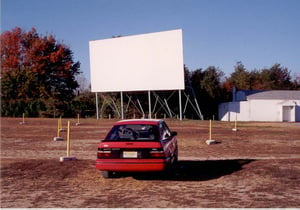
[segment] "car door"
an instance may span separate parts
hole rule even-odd
[[[177,144],[176,136],[173,135],[168,127],[165,122],[162,122],[159,127],[160,128],[161,142],[162,146],[163,146],[166,158],[166,163],[168,164],[172,163],[176,154]]]

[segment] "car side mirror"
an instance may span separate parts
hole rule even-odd
[[[171,132],[171,136],[177,136],[177,132],[176,131],[172,131],[174,132]]]

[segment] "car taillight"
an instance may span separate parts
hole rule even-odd
[[[164,156],[164,151],[162,150],[153,149],[148,153],[150,153],[150,157],[157,158],[164,158],[165,154]]]
[[[98,149],[97,156],[97,158],[103,158],[110,157],[111,153],[111,150],[108,150]]]

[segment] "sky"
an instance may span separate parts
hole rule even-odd
[[[89,84],[90,78],[89,41],[110,38],[114,36],[125,36],[134,35],[178,29],[183,29],[183,39],[184,63],[189,70],[193,71],[200,68],[204,70],[210,66],[216,66],[228,76],[232,73],[237,62],[241,61],[247,70],[269,68],[277,62],[291,71],[291,75],[300,74],[300,0],[294,0],[1,0],[1,33],[19,26],[27,31],[34,27],[40,35],[54,35],[57,41],[62,42],[68,46],[74,52],[74,61],[80,61],[83,74]]]

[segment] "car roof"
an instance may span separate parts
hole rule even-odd
[[[114,125],[118,125],[131,124],[146,124],[157,125],[162,122],[164,121],[160,119],[128,119],[126,120],[121,120],[115,123]]]

